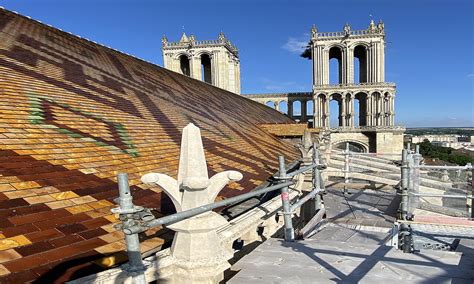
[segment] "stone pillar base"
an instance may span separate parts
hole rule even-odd
[[[210,261],[205,259],[207,266],[203,266],[201,262],[197,261],[186,261],[175,259],[173,259],[173,264],[161,270],[162,274],[158,276],[158,283],[192,283],[213,284],[218,283],[224,279],[224,271],[231,267],[226,258],[216,259],[211,263],[208,262]]]

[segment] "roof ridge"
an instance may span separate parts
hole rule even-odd
[[[105,48],[118,53],[141,61],[145,63],[165,69],[165,68],[159,65],[152,62],[146,60],[135,55],[129,54],[125,52],[118,50],[114,48],[98,42],[72,33],[53,26],[49,24],[43,22],[26,15],[24,15],[16,11],[12,11],[2,6],[0,6],[0,8],[8,13],[12,13],[16,15],[41,25],[47,28],[64,33],[79,39]]]

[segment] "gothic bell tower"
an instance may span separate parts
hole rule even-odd
[[[354,141],[360,144],[363,151],[378,152],[393,152],[398,153],[402,148],[404,128],[395,126],[395,102],[396,84],[385,81],[385,31],[383,21],[376,24],[372,19],[367,29],[352,30],[350,25],[346,24],[342,31],[332,32],[318,32],[315,26],[312,27],[309,47],[302,56],[312,58],[313,76],[314,127],[331,130],[331,139],[337,143]],[[330,113],[330,101],[336,101],[338,106],[338,113]],[[337,118],[337,126],[330,126],[330,117]]]
[[[240,94],[240,64],[238,50],[234,44],[221,32],[216,40],[209,40],[197,41],[193,35],[187,36],[184,31],[179,41],[175,42],[169,42],[165,35],[162,39],[162,47],[164,67],[168,69],[205,82],[234,93]]]

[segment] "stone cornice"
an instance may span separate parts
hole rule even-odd
[[[359,127],[345,127],[329,128],[330,131],[333,132],[354,133],[361,132],[405,132],[406,128],[402,126],[363,126]]]
[[[257,94],[245,94],[244,96],[250,99],[263,99],[282,98],[300,98],[305,97],[312,98],[313,93],[311,92],[295,92],[293,93],[277,93]]]
[[[193,49],[223,47],[225,48],[234,55],[238,57],[238,50],[236,46],[228,40],[221,41],[219,40],[205,40],[204,41],[200,41],[178,42],[168,42],[164,43],[162,47],[163,51],[172,50],[179,50],[183,49],[186,50]]]
[[[370,93],[375,91],[383,93],[388,91],[392,95],[394,95],[396,91],[396,84],[387,82],[380,82],[376,83],[369,83],[353,84],[321,85],[313,85],[313,93],[328,93],[326,94],[334,93],[346,93],[363,92]]]

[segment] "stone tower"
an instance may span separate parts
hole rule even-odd
[[[224,33],[220,32],[217,40],[211,40],[197,41],[193,35],[187,36],[184,32],[178,42],[169,42],[165,35],[162,39],[162,46],[164,67],[171,70],[208,83],[235,93],[240,94],[240,65],[237,48],[225,37]]]
[[[396,88],[394,83],[385,82],[385,36],[384,25],[381,21],[376,25],[372,19],[367,29],[361,30],[352,30],[350,25],[346,24],[341,32],[318,32],[314,25],[311,30],[310,48],[303,55],[312,58],[313,70],[314,127],[323,128],[330,128],[330,115],[338,115],[338,127],[331,129],[333,142],[346,141],[363,142],[365,150],[381,152],[396,152],[402,149],[402,141],[404,128],[394,126],[394,103]],[[338,105],[338,113],[330,114],[329,103],[334,100]],[[337,64],[330,65],[330,59],[337,60]],[[338,68],[330,72],[330,66]],[[335,75],[331,83],[330,74]]]
[[[316,105],[315,122],[315,127],[329,127],[329,103],[332,99],[339,103],[339,111],[338,115],[339,127],[370,126],[394,126],[394,110],[395,84],[385,82],[385,40],[384,25],[381,21],[376,25],[372,20],[367,30],[352,30],[348,24],[345,25],[342,32],[332,32],[318,33],[314,25],[311,31],[311,57],[313,61],[313,90]],[[338,77],[335,84],[330,84],[329,71],[330,59],[336,59],[338,63]],[[356,110],[358,113],[359,126],[354,124]],[[359,109],[355,110],[353,105],[356,99],[359,104]],[[358,72],[354,72],[356,60],[358,64]]]

